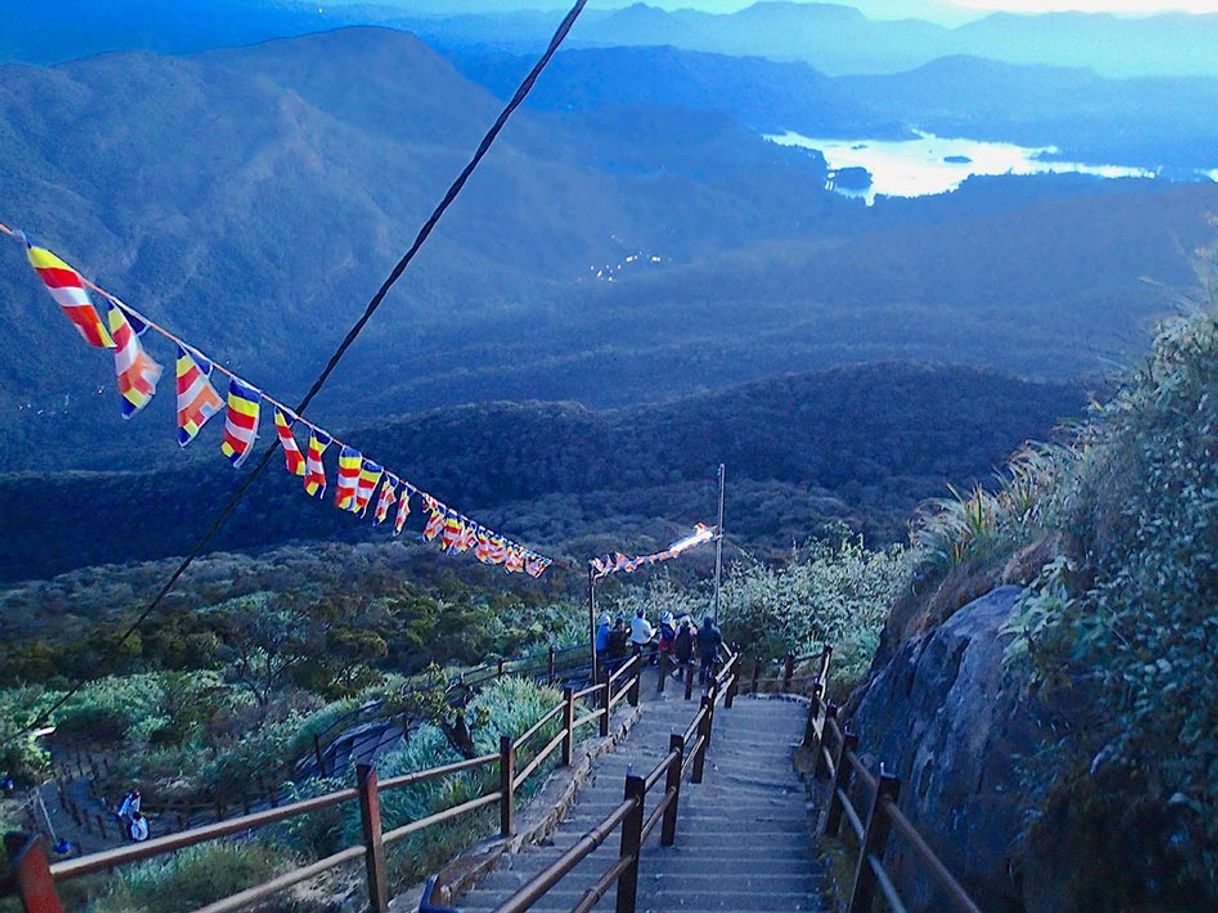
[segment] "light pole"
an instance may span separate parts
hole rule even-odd
[[[721,599],[722,550],[724,530],[726,469],[724,464],[720,463],[718,470],[719,489],[718,496],[718,516],[715,539],[716,543],[714,594],[713,621],[717,625]]]
[[[594,569],[590,563],[588,569],[588,612],[590,637],[591,671],[591,683],[595,684],[599,681],[598,674],[598,665],[596,651],[595,585],[596,577]]]

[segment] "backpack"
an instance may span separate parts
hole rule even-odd
[[[675,632],[672,626],[666,624],[661,626],[659,642],[659,650],[663,653],[672,653],[675,637]]]
[[[682,662],[688,662],[692,656],[693,650],[693,639],[690,628],[687,624],[681,628],[677,633],[674,640],[674,652],[677,659]]]

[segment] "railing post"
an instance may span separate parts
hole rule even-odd
[[[858,735],[848,728],[844,733],[835,758],[834,775],[831,785],[830,800],[826,821],[826,832],[832,836],[838,835],[843,809],[842,796],[846,795],[850,789],[853,767],[848,761],[846,755],[857,747]]]
[[[818,681],[813,687],[801,746],[805,748],[812,745],[816,736],[816,726],[821,705],[821,694],[822,686]]]
[[[836,719],[838,707],[831,700],[825,704],[824,719],[821,726],[821,733],[816,746],[816,759],[813,776],[817,779],[824,779],[828,774],[828,766],[823,748],[825,740],[825,735],[828,731],[830,720]]]
[[[313,744],[316,758],[318,765],[318,769],[320,777],[325,777],[328,775],[325,768],[324,757],[320,743],[319,737],[316,733],[313,737]]]
[[[63,907],[56,891],[44,845],[44,840],[38,833],[13,833],[5,834],[4,841],[12,873],[12,882],[21,901],[25,913],[63,913]]]
[[[571,766],[573,754],[573,738],[575,701],[574,697],[575,691],[573,687],[567,687],[563,689],[564,705],[563,723],[564,729],[564,739],[562,743],[562,766]]]
[[[794,670],[795,655],[789,651],[785,658],[782,686],[783,693],[789,692]]]
[[[673,846],[675,841],[684,755],[684,743],[682,734],[671,734],[670,739],[670,754],[675,751],[677,756],[670,764],[667,774],[666,785],[666,794],[671,792],[673,796],[671,802],[666,810],[662,821],[661,846]]]
[[[696,754],[690,781],[698,785],[702,782],[706,755],[709,741],[710,714],[712,705],[710,695],[703,695],[701,702],[703,716],[697,731],[701,743]]]
[[[601,697],[601,704],[602,714],[599,721],[599,733],[601,737],[608,737],[610,728],[610,705],[612,694],[612,683],[608,679],[602,684]]]
[[[755,695],[759,692],[758,691],[761,663],[760,659],[755,659],[751,679],[751,693]]]
[[[503,677],[505,669],[505,661],[502,657],[497,662],[497,670],[496,677],[499,678]]]
[[[694,677],[694,670],[692,658],[686,665],[685,683],[684,700],[691,700],[692,696]]]
[[[729,667],[729,675],[724,706],[729,709],[732,708],[738,687],[738,682],[737,663],[734,658]]]
[[[823,649],[821,659],[821,668],[818,675],[818,681],[823,687],[827,686],[828,677],[830,664],[833,650],[832,646],[827,644]]]
[[[718,684],[713,680],[707,696],[709,700],[707,704],[707,712],[706,741],[708,748],[711,741],[713,730],[713,718],[715,714],[717,698],[718,698]]]
[[[886,772],[882,764],[878,783],[865,826],[865,833],[859,857],[848,913],[865,913],[870,909],[875,892],[876,880],[875,874],[869,862],[869,857],[874,855],[878,859],[882,860],[890,826],[890,817],[885,813],[884,803],[887,798],[896,801],[899,794],[900,780]]]
[[[356,769],[368,888],[369,906],[372,913],[387,913],[389,906],[387,879],[382,834],[377,773],[371,765],[359,764]]]
[[[501,798],[500,803],[500,837],[511,837],[514,831],[514,798],[513,781],[515,777],[514,764],[514,747],[512,737],[504,735],[500,737],[500,757],[499,761]]]
[[[668,657],[666,653],[661,652],[659,655],[658,666],[657,694],[662,694],[665,689],[666,680],[668,676]]]
[[[641,854],[642,833],[646,787],[645,779],[629,772],[626,777],[624,798],[634,800],[635,804],[631,811],[623,820],[620,853],[619,858],[633,856],[633,860],[618,879],[616,891],[616,913],[635,913],[636,908],[639,861]]]
[[[547,677],[548,683],[552,684],[555,676],[555,650],[553,646],[550,646],[548,651],[547,668]]]
[[[631,680],[628,689],[627,699],[630,707],[637,707],[639,703],[640,691],[640,686],[642,675],[643,663],[641,657],[636,660],[636,664],[631,676]]]

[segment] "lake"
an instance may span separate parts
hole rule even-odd
[[[914,139],[900,141],[817,139],[789,131],[764,137],[777,144],[818,150],[823,154],[831,171],[848,168],[864,168],[872,175],[872,185],[865,190],[839,188],[830,184],[831,188],[847,196],[862,198],[870,205],[877,195],[911,197],[945,193],[956,189],[971,175],[1027,175],[1043,173],[1079,173],[1109,178],[1157,176],[1153,170],[1132,167],[1062,161],[1052,158],[1060,153],[1056,147],[1023,147],[1015,144],[940,137],[920,131]],[[1217,172],[1198,172],[1198,176],[1213,177]]]

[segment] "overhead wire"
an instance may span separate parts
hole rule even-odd
[[[472,156],[418,231],[412,243],[371,298],[363,312],[348,331],[293,413],[299,416],[311,403],[424,244],[487,154],[513,114],[521,105],[567,36],[588,0],[576,0],[557,28],[545,50],[525,77],[481,140]],[[244,476],[240,484],[152,600],[111,646],[112,653],[116,653],[158,607],[187,570],[201,554],[267,466],[280,445],[277,438],[264,451],[252,470]],[[84,682],[76,682],[23,730],[23,735],[41,727],[80,690]]]

